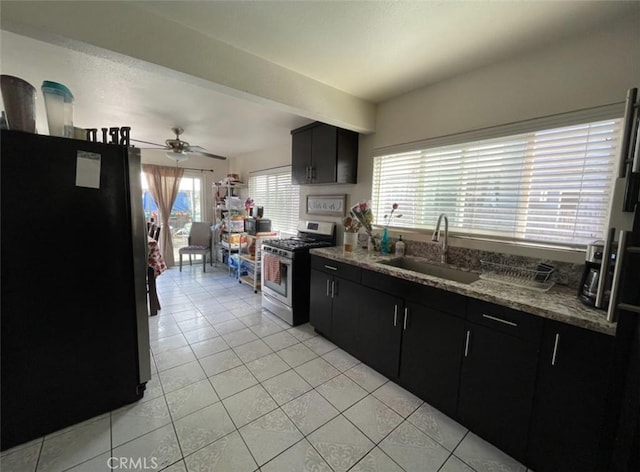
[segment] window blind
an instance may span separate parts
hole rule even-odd
[[[448,214],[450,230],[458,233],[522,241],[579,246],[603,237],[610,201],[614,167],[619,140],[621,120],[615,119],[530,132],[465,143],[375,157],[372,190],[372,206],[376,223],[382,224],[393,203],[398,203],[402,218],[393,219],[393,226],[433,229],[440,213]]]
[[[296,234],[299,215],[299,186],[291,184],[291,167],[286,167],[264,171],[259,171],[252,174],[249,179],[249,195],[254,201],[254,205],[264,207],[264,218],[271,219],[273,231]]]

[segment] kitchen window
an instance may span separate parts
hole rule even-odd
[[[264,207],[264,218],[271,220],[273,230],[281,233],[296,234],[299,214],[299,186],[291,184],[291,166],[286,166],[272,169],[252,172],[249,178],[249,195],[254,201],[254,209],[259,206]]]
[[[594,240],[603,238],[610,201],[621,123],[621,119],[609,119],[551,128],[542,128],[517,134],[381,155],[374,157],[372,204],[376,222],[381,223],[393,203],[398,203],[402,218],[393,219],[393,226],[422,229],[433,229],[440,213],[448,214],[450,231],[475,237],[567,246],[582,246]]]

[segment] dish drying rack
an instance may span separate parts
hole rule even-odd
[[[553,287],[554,282],[549,280],[551,275],[555,269],[540,263],[537,269],[529,269],[522,267],[518,267],[506,264],[492,262],[481,260],[481,267],[482,271],[480,278],[482,279],[534,290],[542,292],[546,292]]]

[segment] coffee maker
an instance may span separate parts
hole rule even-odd
[[[607,309],[609,302],[614,266],[616,252],[612,248],[611,255],[611,260],[603,265],[604,241],[598,239],[587,246],[585,261],[585,267],[578,292],[578,298],[587,305],[598,308]],[[597,292],[601,277],[606,278],[601,282],[605,284],[604,295],[599,306],[596,305]]]

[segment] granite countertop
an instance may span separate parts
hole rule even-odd
[[[336,247],[312,249],[310,253],[403,279],[501,305],[542,317],[551,319],[609,335],[615,335],[616,324],[606,321],[606,312],[586,306],[577,299],[575,291],[563,286],[555,286],[545,293],[481,279],[470,284],[465,284],[387,265],[379,264],[379,262],[397,258],[393,256],[385,256],[378,254],[370,254],[365,250],[359,249],[353,252],[345,252],[341,246]],[[421,258],[413,258],[433,263],[439,263]]]

